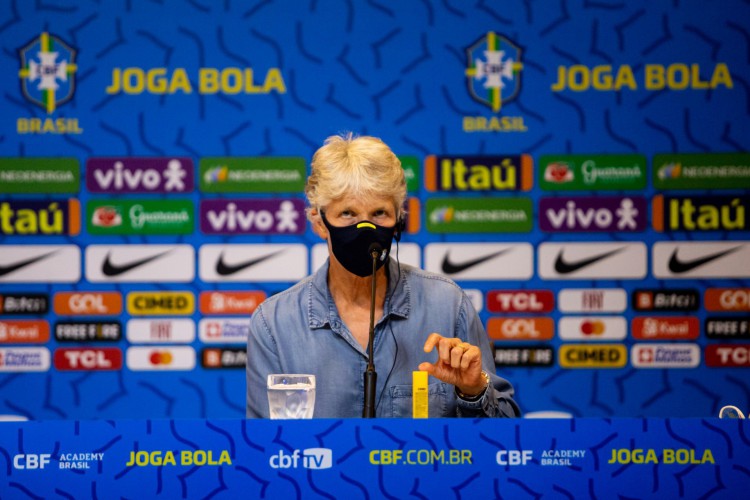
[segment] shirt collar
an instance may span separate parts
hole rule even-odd
[[[331,316],[335,320],[340,321],[328,288],[327,279],[329,260],[327,260],[312,276],[308,286],[308,321],[311,329],[323,328],[331,323]],[[404,318],[408,318],[410,310],[410,291],[408,270],[403,267],[399,269],[398,263],[390,257],[387,270],[389,275],[387,299],[384,306],[385,310],[384,316],[398,316]]]

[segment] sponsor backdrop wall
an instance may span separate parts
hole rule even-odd
[[[398,253],[402,261],[450,276],[468,291],[493,341],[498,372],[513,381],[523,411],[560,411],[576,416],[714,416],[724,403],[750,408],[750,237],[748,233],[750,36],[743,20],[750,18],[748,2],[644,1],[472,2],[178,2],[52,3],[3,0],[0,15],[0,297],[0,413],[39,419],[182,417],[241,417],[244,413],[244,343],[249,315],[259,302],[312,272],[324,261],[325,251],[305,220],[302,190],[311,155],[327,136],[345,131],[380,136],[400,155],[409,180],[408,225]]]

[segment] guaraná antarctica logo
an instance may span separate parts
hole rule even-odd
[[[520,72],[523,68],[521,61],[522,49],[510,40],[493,32],[489,32],[466,49],[468,64],[465,72],[469,91],[472,98],[490,107],[494,113],[499,112],[502,106],[516,98],[521,88]]]
[[[75,61],[76,50],[58,37],[43,31],[39,36],[20,49],[21,68],[19,74],[23,95],[31,102],[43,108],[50,115],[59,107],[72,99],[75,91],[75,75],[77,68]]]

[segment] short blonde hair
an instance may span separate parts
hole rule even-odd
[[[322,147],[317,150],[313,157],[311,165],[311,173],[307,180],[305,191],[310,206],[307,210],[308,219],[311,219],[310,211],[314,208],[319,209],[346,195],[353,195],[359,197],[392,197],[397,215],[402,214],[406,193],[405,175],[399,159],[383,141],[376,137],[364,136],[357,137],[349,133],[344,135],[328,137]]]

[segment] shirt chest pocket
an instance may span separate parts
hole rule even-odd
[[[392,411],[391,417],[400,418],[412,418],[413,414],[412,401],[412,385],[395,385],[390,388]],[[447,414],[449,393],[447,384],[438,382],[428,385],[429,410],[429,417],[441,417],[452,416]]]

